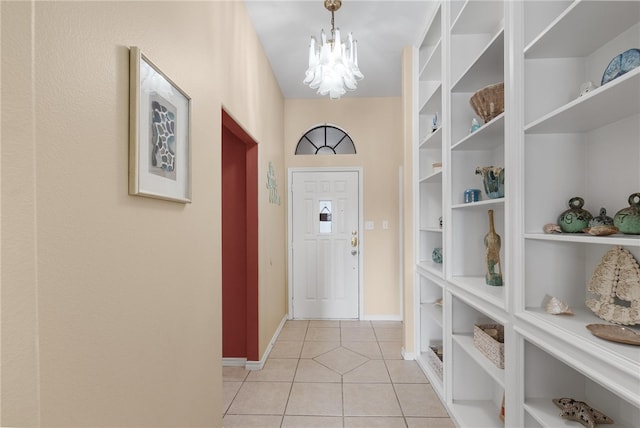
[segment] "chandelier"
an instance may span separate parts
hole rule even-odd
[[[349,90],[356,90],[358,80],[365,78],[358,68],[357,49],[357,41],[353,40],[353,35],[349,32],[347,44],[341,42],[340,30],[334,27],[334,14],[341,6],[343,0],[324,0],[324,7],[331,12],[331,34],[328,40],[323,29],[321,33],[320,47],[316,48],[317,41],[312,35],[309,50],[309,64],[304,81],[311,89],[317,89],[317,93],[321,95],[329,95],[331,99],[338,99]]]

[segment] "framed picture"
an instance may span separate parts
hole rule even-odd
[[[191,202],[190,121],[190,97],[163,73],[136,47],[130,47],[130,113],[129,194],[187,203]]]

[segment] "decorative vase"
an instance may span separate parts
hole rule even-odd
[[[590,225],[589,223],[593,217],[590,212],[582,208],[584,204],[584,200],[580,197],[574,197],[569,200],[569,209],[560,214],[558,219],[558,223],[562,231],[568,233],[576,233],[581,232]]]
[[[628,234],[640,234],[640,193],[632,193],[629,197],[628,201],[631,206],[624,208],[617,212],[614,218],[614,225],[618,228],[621,233]]]
[[[442,252],[442,248],[437,247],[439,248],[434,248],[434,249],[432,253],[432,259],[435,263],[442,264],[443,262]]]
[[[489,231],[484,238],[484,243],[486,250],[486,254],[487,272],[485,276],[486,285],[497,286],[503,286],[500,258],[501,238],[495,231],[494,223],[493,210],[488,210],[489,220]]]
[[[477,167],[475,173],[477,175],[482,175],[485,192],[490,199],[492,199],[504,197],[504,168],[500,167],[486,166],[488,167]]]

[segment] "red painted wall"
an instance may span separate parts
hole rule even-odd
[[[223,357],[246,358],[250,361],[258,361],[258,212],[257,175],[258,164],[257,160],[258,146],[237,124],[230,116],[223,112],[222,157],[222,239]]]

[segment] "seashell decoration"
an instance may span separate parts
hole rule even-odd
[[[617,324],[632,325],[640,323],[640,267],[638,263],[630,252],[619,246],[610,250],[605,254],[596,268],[588,285],[589,292],[599,295],[598,299],[588,299],[585,303],[596,315],[603,319]],[[625,304],[617,304],[616,301],[629,302]]]
[[[574,312],[570,309],[569,305],[565,303],[559,299],[553,296],[546,294],[543,300],[542,307],[544,308],[545,312],[554,315],[563,315],[561,314],[570,315],[574,315]]]
[[[604,236],[613,234],[618,233],[619,229],[617,227],[610,225],[598,225],[583,229],[583,232],[595,236]]]
[[[553,403],[561,409],[561,417],[569,420],[576,421],[588,428],[594,428],[599,424],[613,424],[614,420],[600,411],[589,406],[586,402],[580,401],[570,398],[555,398],[557,399],[552,399]]]
[[[551,234],[557,234],[562,233],[562,231],[559,225],[549,223],[551,224],[544,224],[543,229],[544,233]]]

